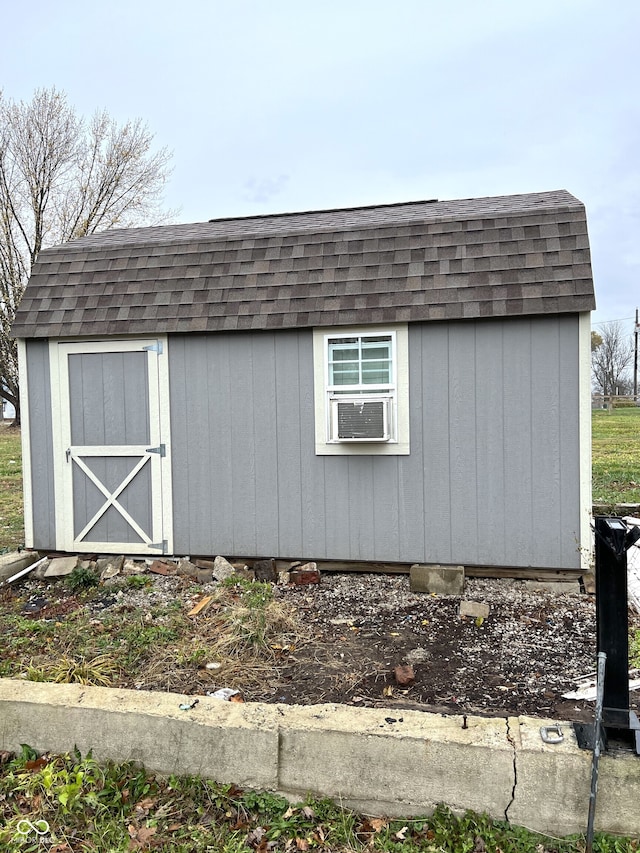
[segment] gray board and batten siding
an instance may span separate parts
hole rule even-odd
[[[565,191],[531,195],[309,213],[108,232],[41,252],[15,323],[27,403],[25,448],[32,468],[25,490],[31,546],[59,548],[61,511],[52,482],[59,475],[61,447],[54,447],[57,392],[55,365],[49,364],[57,341],[123,341],[164,336],[164,350],[156,357],[166,362],[170,443],[164,463],[170,467],[171,553],[368,561],[578,569],[589,514],[588,366],[588,313],[594,306],[584,206]],[[410,451],[407,455],[316,455],[313,328],[408,323]],[[98,444],[101,419],[120,416],[106,389],[99,406],[88,405],[80,390],[70,390]],[[147,531],[151,522],[142,494],[155,487],[140,477],[121,501]],[[100,501],[81,477],[74,495],[75,534]],[[123,538],[123,515],[108,509],[99,539]],[[99,474],[111,491],[124,474],[102,459]],[[88,374],[69,378],[69,389],[92,384]],[[134,445],[144,435],[116,439]]]
[[[174,542],[179,553],[269,554],[387,562],[421,562],[578,568],[579,492],[577,317],[559,317],[411,325],[409,331],[411,455],[404,456],[319,456],[314,453],[312,342],[310,331],[171,337],[169,346],[174,469],[182,474],[174,479]]]

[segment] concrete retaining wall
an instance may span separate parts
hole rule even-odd
[[[356,709],[341,705],[299,706],[226,703],[201,696],[194,710],[180,711],[179,706],[186,698],[175,694],[38,683],[0,678],[0,749],[17,751],[24,742],[39,750],[66,752],[77,746],[84,755],[91,748],[96,760],[138,760],[153,772],[195,774],[245,787],[277,791],[297,800],[309,793],[332,798],[368,813],[404,816],[430,812],[441,801],[458,811],[469,808],[555,835],[584,831],[588,807],[591,755],[578,749],[571,727],[564,725],[565,742],[554,746],[541,743],[539,728],[545,721],[528,718],[484,719],[460,716],[385,709]],[[596,828],[640,836],[640,758],[628,755],[601,758]]]

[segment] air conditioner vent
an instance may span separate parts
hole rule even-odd
[[[390,437],[389,430],[389,399],[356,397],[347,399],[333,398],[331,402],[331,432],[333,441],[361,441],[365,442],[380,441],[388,441]]]

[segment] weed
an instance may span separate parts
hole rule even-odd
[[[66,584],[73,592],[78,592],[98,585],[100,581],[100,576],[96,569],[84,566],[78,565],[73,570],[66,578]]]
[[[88,660],[82,657],[78,659],[63,657],[55,663],[49,665],[46,669],[50,680],[59,683],[76,683],[87,685],[109,686],[112,682],[113,678],[117,671],[117,667],[112,657],[103,654]]]
[[[131,589],[141,589],[151,587],[153,583],[152,579],[146,575],[132,575],[126,578],[125,586]]]
[[[195,640],[190,645],[176,653],[176,660],[179,665],[197,666],[201,666],[214,657],[200,644]]]
[[[275,599],[271,585],[267,583],[249,581],[241,578],[234,582],[221,585],[217,598],[220,609],[213,622],[217,629],[218,638],[214,647],[218,657],[254,657],[273,658],[273,648],[292,644],[291,636],[301,636],[301,626],[291,610]]]
[[[96,646],[99,650],[110,655],[123,673],[133,673],[140,669],[150,658],[178,640],[185,628],[185,620],[173,610],[161,612],[167,616],[168,624],[159,624],[153,621],[149,623],[141,616],[123,621],[121,614],[110,616],[102,622],[103,631],[95,640]]]
[[[35,682],[45,682],[50,680],[48,673],[44,667],[36,665],[31,661],[24,671],[20,674],[24,679]]]

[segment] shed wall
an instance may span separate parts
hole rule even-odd
[[[576,314],[550,317],[409,325],[411,451],[409,456],[315,456],[314,448],[313,352],[311,330],[172,336],[169,341],[174,499],[175,553],[279,556],[372,561],[438,562],[455,564],[579,568],[580,462],[579,429],[579,319]]]
[[[37,548],[49,549],[55,547],[55,510],[52,429],[51,387],[48,340],[36,340],[26,343],[27,397],[29,433],[29,448],[31,464],[31,501],[33,517],[33,543],[28,543]],[[22,401],[23,408],[26,401]]]

